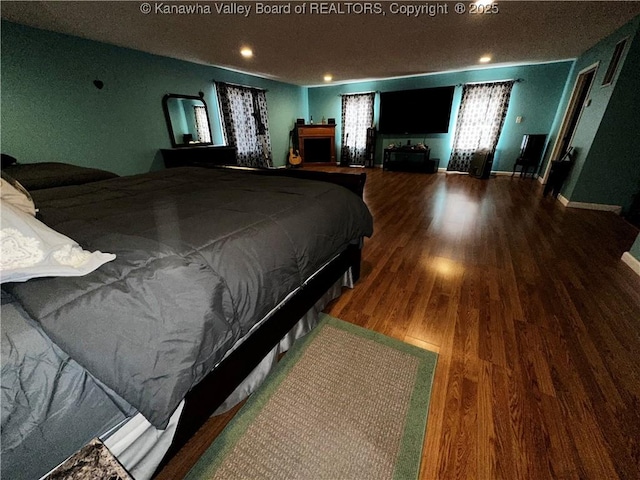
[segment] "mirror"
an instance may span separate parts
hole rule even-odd
[[[172,94],[168,94],[163,97],[163,108],[171,141],[173,147],[186,147],[212,144],[212,135],[206,102],[204,100],[203,95],[200,91],[200,96],[193,96]]]

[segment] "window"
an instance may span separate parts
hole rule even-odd
[[[627,38],[626,38],[618,42],[616,46],[607,70],[603,79],[602,85],[604,86],[612,84],[615,75],[625,47],[627,42]]]
[[[224,136],[227,144],[236,148],[236,153],[239,165],[264,168],[273,166],[270,142],[266,96],[266,91],[259,89],[216,82],[216,87],[222,119]]]
[[[207,115],[206,108],[201,105],[197,105],[192,108],[194,108],[195,122],[198,139],[199,142],[206,143],[211,143],[211,137]]]
[[[349,159],[341,158],[341,163],[347,163],[353,165],[364,165],[366,157],[367,129],[373,125],[375,92],[368,93],[347,95],[342,95],[342,155],[347,155]]]
[[[486,149],[494,153],[504,122],[514,81],[464,85],[461,103],[457,119],[452,152],[447,170],[467,172],[473,155],[477,150]]]

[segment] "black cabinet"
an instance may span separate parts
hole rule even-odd
[[[221,146],[199,146],[195,147],[187,147],[167,149],[161,149],[165,165],[168,168],[187,166],[197,166],[204,167],[230,165],[237,165],[236,151],[235,147]]]
[[[429,149],[395,149],[385,148],[383,158],[383,169],[388,170],[417,172],[436,173],[439,166],[439,158],[429,158],[430,153]]]
[[[570,172],[573,162],[571,161],[552,161],[551,169],[543,193],[545,197],[550,191],[555,198],[559,194],[564,183]]]
[[[640,229],[640,191],[635,195],[631,206],[625,217],[628,221]]]

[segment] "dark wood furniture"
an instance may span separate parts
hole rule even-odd
[[[283,176],[320,181],[324,181],[336,184],[344,187],[350,190],[361,198],[363,197],[364,188],[366,180],[366,173],[355,174],[332,172],[327,172],[307,170],[291,169],[286,169],[280,168],[278,169],[257,169],[253,172],[257,174]],[[243,167],[221,167],[224,168],[237,169]]]
[[[237,165],[236,151],[235,147],[223,146],[196,146],[194,147],[183,147],[168,149],[161,149],[162,156],[166,167],[171,168],[185,166],[200,166],[204,167],[230,165]]]
[[[156,471],[156,475],[209,418],[217,408],[253,370],[267,354],[299,320],[350,267],[354,282],[360,278],[361,250],[360,246],[351,244],[316,274],[235,350],[225,357],[219,365],[189,392],[185,398],[185,406],[172,444]],[[213,167],[244,171],[260,175],[275,175],[311,179],[335,183],[345,187],[362,197],[366,178],[366,173],[355,174],[337,173],[284,169],[259,169],[244,167]]]
[[[531,178],[538,170],[539,164],[542,158],[546,142],[547,134],[525,134],[522,141],[520,153],[514,165],[513,169],[512,176],[516,173],[516,169],[519,165],[520,169],[520,177],[526,177],[528,170],[531,169]]]
[[[121,465],[117,459],[103,442],[96,438],[91,441],[66,460],[52,471],[45,476],[42,480],[59,480],[64,479],[68,480],[94,478],[99,478],[113,480],[134,480],[127,470]]]
[[[628,212],[624,216],[627,221],[639,228],[640,228],[640,190],[634,197],[634,199]]]
[[[555,198],[559,194],[564,183],[573,165],[573,161],[552,161],[552,164],[548,179],[544,189],[543,194],[545,196],[550,192]]]
[[[300,153],[303,163],[314,163],[315,165],[328,164],[336,164],[335,134],[335,124],[305,125],[296,124]]]
[[[75,165],[57,162],[39,162],[37,163],[20,164],[16,163],[12,165],[2,167],[2,171],[20,183],[28,191],[66,186],[71,185],[79,185],[118,177],[118,174],[95,168],[83,167]]]
[[[546,196],[550,191],[555,198],[560,193],[561,189],[573,166],[576,154],[576,149],[573,147],[569,147],[559,160],[552,161],[548,179],[542,194]]]
[[[414,148],[415,149],[405,148],[385,148],[383,155],[383,170],[389,170],[433,173],[437,173],[439,165],[439,158],[430,158],[430,151],[428,148],[424,149]]]

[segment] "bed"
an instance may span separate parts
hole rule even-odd
[[[242,171],[238,169],[177,168],[169,170],[31,192],[43,222],[87,248],[115,254],[115,258],[86,276],[39,278],[20,283],[3,283],[2,312],[2,451],[3,473],[15,479],[40,477],[95,436],[100,436],[137,478],[148,478],[161,460],[170,458],[208,417],[231,395],[236,401],[251,391],[269,369],[278,352],[314,326],[313,315],[359,275],[360,249],[364,237],[372,235],[372,218],[361,198],[365,175],[319,174],[318,179],[292,178],[314,174],[285,171]]]

